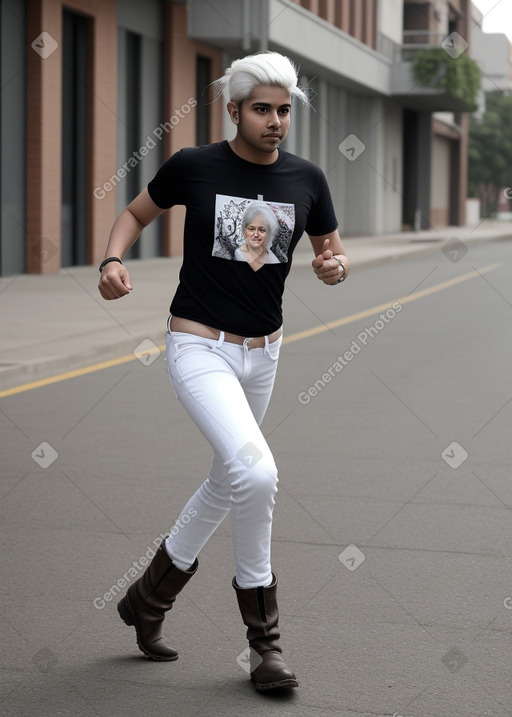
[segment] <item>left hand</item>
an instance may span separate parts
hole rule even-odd
[[[339,279],[343,272],[343,271],[337,260],[333,258],[333,253],[330,249],[330,240],[326,239],[323,244],[322,251],[312,262],[313,269],[318,278],[328,285],[333,284]]]

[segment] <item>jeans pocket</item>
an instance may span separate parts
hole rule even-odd
[[[273,342],[268,344],[268,345],[265,349],[265,351],[273,361],[277,361],[279,357],[280,350],[282,342],[282,335],[277,340]]]
[[[212,340],[190,334],[177,332],[172,332],[167,334],[166,340],[167,348],[167,360],[175,363],[183,355],[195,352],[209,352],[213,349]]]
[[[207,352],[208,354],[213,348],[212,344],[206,343],[210,340],[199,337],[193,337],[194,340],[184,339],[178,339],[173,342],[173,360],[175,364],[178,359],[187,354],[195,354]]]

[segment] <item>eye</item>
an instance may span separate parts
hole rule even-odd
[[[290,110],[289,108],[283,108],[279,110],[280,114],[285,114],[283,115],[289,114]]]

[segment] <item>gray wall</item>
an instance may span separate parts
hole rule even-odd
[[[472,28],[471,41],[471,55],[479,65],[482,71],[481,85],[485,93],[501,90],[510,92],[512,88],[512,55],[511,44],[505,34],[493,33],[483,33],[478,26]]]
[[[317,163],[326,174],[339,220],[341,233],[345,235],[382,234],[401,231],[402,221],[402,108],[391,100],[367,95],[358,95],[337,87],[323,79],[318,78],[309,83],[317,94],[313,101],[313,109],[302,108],[298,103],[293,108],[292,128],[284,149]],[[357,157],[343,154],[338,147],[350,135],[355,135],[364,146],[363,152]]]
[[[452,142],[447,138],[435,134],[432,139],[431,172],[431,209],[438,210],[446,210],[447,222],[449,224],[450,194],[451,158],[451,148]]]

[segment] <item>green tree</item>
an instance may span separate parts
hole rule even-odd
[[[471,118],[470,125],[468,156],[468,186],[469,196],[477,197],[481,200],[482,216],[488,216],[495,212],[498,205],[498,194],[503,187],[512,187],[512,96],[499,92],[486,93],[486,111],[481,119]]]

